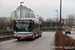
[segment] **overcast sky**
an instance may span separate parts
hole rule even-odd
[[[58,10],[60,16],[60,0],[0,0],[0,17],[10,17],[11,15],[11,11],[12,13],[15,9],[16,11],[16,9],[20,4],[21,1],[25,2],[21,5],[27,6],[27,7],[32,9],[34,11],[35,15],[38,15],[43,17],[45,19],[50,18],[54,19],[52,18],[56,18],[56,14],[57,15],[55,10]],[[75,0],[62,0],[62,17],[65,18],[66,18],[66,16],[71,14],[75,14]]]

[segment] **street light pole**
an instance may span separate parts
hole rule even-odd
[[[54,10],[57,12],[57,31],[58,29],[58,10]]]
[[[25,2],[20,2],[20,19],[21,17],[21,4]]]
[[[3,19],[0,18],[1,25],[0,30],[2,26],[2,21],[1,20]]]
[[[62,8],[62,0],[60,0],[60,33],[61,31],[61,20],[62,12],[61,14],[62,10],[61,12]]]

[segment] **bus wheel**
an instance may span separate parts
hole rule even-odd
[[[40,36],[41,38],[42,34],[41,32],[39,38]]]
[[[20,41],[20,39],[16,39],[19,41]]]
[[[41,37],[43,35],[38,36]]]
[[[36,38],[40,35],[36,34],[36,36],[35,34]]]
[[[34,34],[32,40],[34,40],[35,39],[35,35]]]

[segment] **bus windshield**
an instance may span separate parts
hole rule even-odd
[[[33,27],[31,26],[33,26],[31,22],[30,21],[26,22],[27,21],[21,21],[23,22],[17,21],[19,22],[15,22],[14,25],[14,29],[16,32],[20,32],[31,31],[33,30]]]

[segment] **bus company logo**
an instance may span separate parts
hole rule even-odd
[[[18,22],[18,20],[15,20],[15,22]]]

